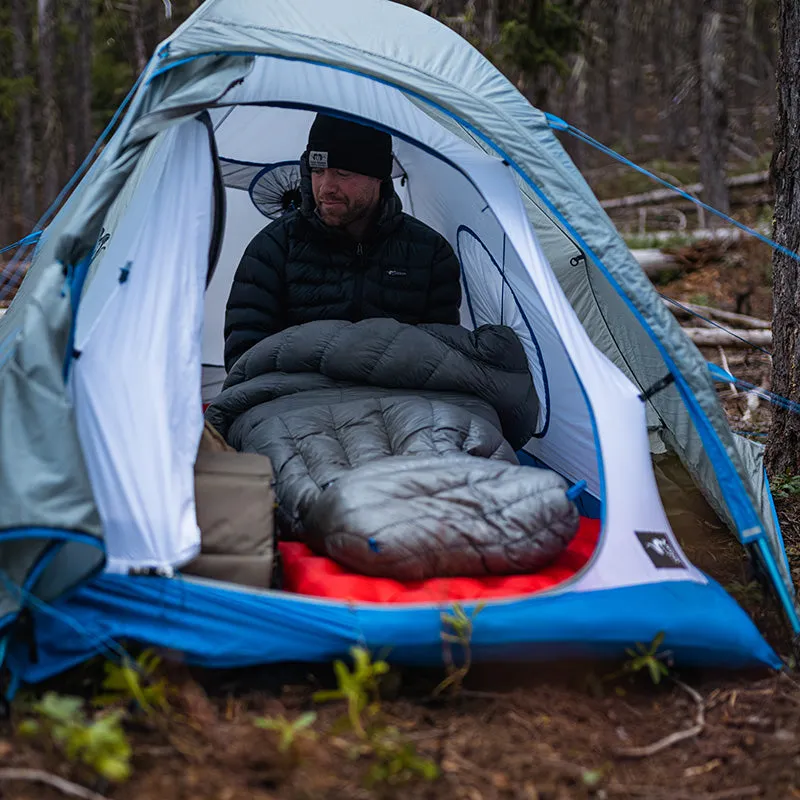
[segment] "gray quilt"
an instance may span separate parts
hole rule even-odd
[[[221,392],[207,412],[207,418],[237,450],[267,454],[275,469],[279,524],[283,535],[302,539],[315,549],[360,572],[406,580],[459,575],[504,574],[535,571],[560,553],[578,529],[578,511],[566,495],[566,482],[552,471],[519,466],[514,451],[531,437],[538,414],[538,402],[522,345],[509,327],[487,325],[475,331],[448,325],[411,326],[388,319],[371,319],[360,322],[322,321],[293,327],[259,342],[234,365]]]

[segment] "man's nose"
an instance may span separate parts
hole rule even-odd
[[[324,193],[335,193],[338,187],[334,171],[330,169],[324,169],[320,176],[320,190]]]

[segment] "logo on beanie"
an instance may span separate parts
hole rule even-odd
[[[328,169],[328,151],[309,151],[308,157],[309,167],[312,169]]]

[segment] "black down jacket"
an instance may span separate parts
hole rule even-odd
[[[355,321],[386,316],[408,324],[431,323],[458,324],[461,295],[459,262],[448,242],[432,228],[402,212],[402,204],[390,181],[383,183],[380,219],[363,241],[358,243],[343,232],[324,225],[316,214],[307,167],[303,164],[301,189],[303,198],[302,209],[288,213],[259,232],[247,247],[237,270],[227,304],[225,323],[225,366],[228,372],[239,357],[258,341],[291,326],[312,321],[332,319]]]

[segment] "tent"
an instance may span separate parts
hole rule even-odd
[[[742,546],[777,594],[793,632],[800,632],[789,569],[758,445],[732,434],[718,402],[707,364],[670,315],[555,136],[565,123],[534,108],[472,45],[427,15],[385,0],[208,0],[156,51],[110,141],[43,233],[24,282],[0,324],[0,616],[9,666],[17,680],[40,681],[123,639],[168,647],[192,663],[218,667],[332,659],[360,642],[412,664],[441,661],[442,602],[353,603],[189,578],[179,569],[199,551],[192,468],[203,423],[202,408],[222,383],[223,311],[234,270],[247,241],[275,215],[275,186],[291,178],[314,113],[321,110],[380,127],[393,135],[396,187],[406,210],[439,230],[454,247],[462,264],[464,327],[500,322],[513,327],[524,344],[542,406],[536,433],[520,453],[521,461],[554,468],[581,492],[582,514],[600,520],[600,538],[585,566],[545,591],[488,601],[475,623],[471,649],[476,660],[619,656],[627,646],[665,634],[664,645],[683,663],[780,666],[780,660],[730,594],[698,564],[719,545],[722,528],[731,546]]]

